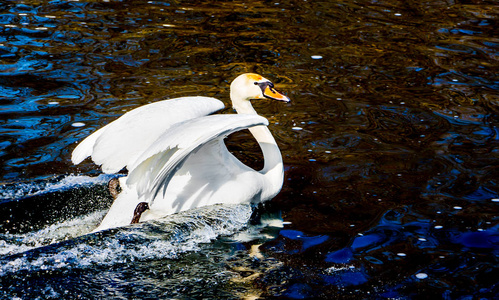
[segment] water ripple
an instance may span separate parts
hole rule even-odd
[[[8,218],[2,219],[2,245],[12,246],[12,256],[4,257],[2,285],[9,288],[4,297],[48,297],[185,298],[244,298],[234,290],[252,291],[245,297],[332,298],[417,298],[422,295],[435,298],[494,298],[496,291],[497,224],[499,119],[497,67],[499,43],[497,36],[498,5],[493,1],[418,1],[368,0],[333,2],[290,1],[286,2],[140,1],[24,1],[0,2],[0,179],[1,209]],[[145,237],[130,228],[104,234],[100,241],[97,234],[62,242],[65,222],[98,222],[90,217],[81,221],[88,211],[102,210],[110,201],[103,180],[86,187],[43,193],[45,188],[67,177],[62,174],[98,174],[98,168],[88,160],[75,167],[69,159],[75,143],[127,111],[159,99],[196,95],[219,97],[229,109],[229,81],[242,72],[256,72],[270,78],[293,99],[287,106],[254,101],[257,111],[267,118],[284,157],[286,176],[283,191],[269,205],[281,209],[287,226],[273,229],[270,240],[253,233],[243,241],[211,240],[206,244],[189,244],[187,238],[197,239],[189,229],[214,237],[222,235],[220,229],[188,219],[191,229],[169,224],[139,227],[147,233]],[[228,147],[249,164],[258,168],[261,158],[258,145],[245,133],[227,140]],[[168,233],[154,234],[171,229],[198,252],[184,252]],[[47,237],[35,242],[45,229],[60,232],[53,246]],[[148,245],[163,254],[155,256],[147,252]],[[98,271],[81,265],[96,263]],[[239,283],[226,281],[236,273]],[[116,264],[103,261],[110,254]],[[176,253],[183,254],[164,265]]]

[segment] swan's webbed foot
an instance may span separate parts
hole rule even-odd
[[[107,184],[110,194],[115,200],[121,191],[121,188],[119,183],[119,179],[117,178],[113,178],[108,182],[108,186]]]
[[[139,223],[140,218],[144,211],[148,210],[149,208],[149,206],[147,202],[140,202],[136,207],[134,211],[134,215],[130,224],[134,224]]]

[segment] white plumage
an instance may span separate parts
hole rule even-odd
[[[90,155],[97,165],[101,165],[102,169],[105,173],[114,173],[119,171],[130,163],[136,161],[139,155],[145,151],[158,137],[169,129],[174,124],[210,114],[224,108],[224,104],[215,98],[203,97],[184,97],[169,100],[161,101],[142,106],[130,111],[111,123],[98,130],[81,142],[72,153],[72,162],[76,165]]]
[[[243,74],[234,80],[231,86],[231,97],[232,103],[238,114],[209,115],[225,107],[218,99],[206,97],[186,97],[160,101],[137,108],[125,114],[116,120],[93,133],[79,144],[72,154],[72,163],[77,164],[89,156],[106,173],[117,172],[126,167],[129,172],[127,177],[120,178],[121,192],[96,231],[130,224],[136,207],[141,202],[148,202],[149,208],[140,216],[140,221],[145,221],[192,208],[220,203],[229,204],[259,202],[271,199],[280,191],[283,181],[283,170],[281,154],[274,139],[266,126],[268,122],[265,118],[258,116],[250,104],[250,100],[267,98],[289,102],[288,98],[274,90],[271,82],[257,74]],[[243,164],[227,150],[223,140],[227,135],[242,129],[249,129],[261,147],[265,161],[264,168],[258,172]]]

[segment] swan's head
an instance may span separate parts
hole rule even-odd
[[[278,92],[274,88],[274,84],[269,80],[257,74],[251,73],[247,73],[239,76],[233,80],[230,87],[231,97],[232,101],[249,101],[253,99],[269,99],[287,102],[291,101],[288,97]],[[237,103],[233,103],[234,105]]]

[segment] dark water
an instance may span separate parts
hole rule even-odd
[[[495,1],[283,1],[222,2],[184,1],[23,1],[0,2],[0,210],[2,214],[0,240],[0,297],[8,298],[245,298],[392,298],[493,299],[499,297],[499,216],[499,4]],[[165,97],[200,95],[218,97],[229,107],[228,83],[242,72],[256,72],[274,81],[292,100],[290,104],[258,102],[253,105],[267,119],[285,158],[286,178],[282,192],[261,210],[263,223],[251,222],[249,207],[207,208],[152,223],[85,236],[98,222],[110,201],[104,186],[109,177],[90,178],[100,172],[89,160],[76,168],[69,159],[76,142],[131,109]],[[259,166],[259,147],[243,133],[228,140],[229,147],[250,165]]]

